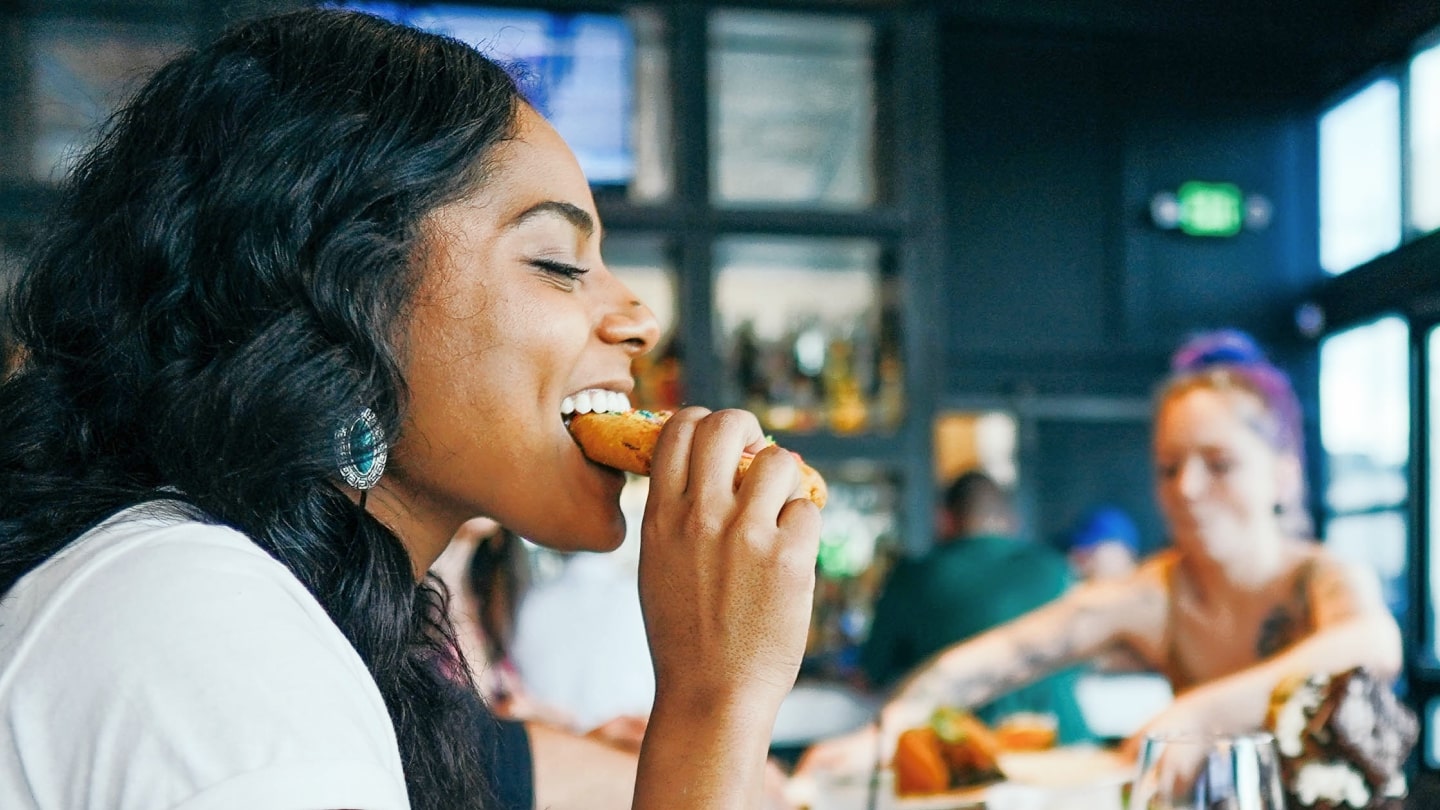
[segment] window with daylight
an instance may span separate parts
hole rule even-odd
[[[1337,333],[1323,340],[1320,351],[1320,408],[1322,444],[1328,473],[1323,496],[1325,519],[1322,534],[1327,546],[1341,556],[1372,567],[1382,579],[1387,604],[1398,618],[1406,611],[1408,473],[1410,460],[1410,379],[1408,325],[1401,317],[1390,316]]]
[[[1328,274],[1340,274],[1398,247],[1401,242],[1400,96],[1397,81],[1381,78],[1323,114],[1319,122],[1320,264]]]

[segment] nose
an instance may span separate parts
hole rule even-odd
[[[659,341],[660,327],[654,313],[633,294],[624,284],[617,281],[616,303],[601,319],[599,330],[600,337],[608,343],[621,345],[633,356],[638,357],[652,350]]]
[[[1192,500],[1200,496],[1208,485],[1208,479],[1203,462],[1197,459],[1189,459],[1182,464],[1176,476],[1175,484],[1177,492],[1185,499]]]

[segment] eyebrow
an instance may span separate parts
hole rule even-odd
[[[593,235],[596,229],[595,221],[588,212],[570,203],[556,200],[548,200],[536,204],[526,209],[512,219],[504,228],[511,229],[518,227],[530,220],[542,216],[558,216],[569,222],[587,238]]]

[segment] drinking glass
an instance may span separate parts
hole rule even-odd
[[[1139,773],[1133,788],[1129,807],[1133,810],[1284,810],[1279,757],[1273,736],[1263,733],[1233,735],[1160,733],[1147,736],[1142,749]]]

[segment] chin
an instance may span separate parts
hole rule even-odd
[[[626,533],[625,519],[616,506],[611,505],[611,514],[601,517],[599,512],[590,512],[591,518],[574,521],[563,521],[569,525],[549,527],[532,535],[522,533],[528,540],[553,550],[565,552],[581,551],[590,552],[612,552],[623,543]]]

